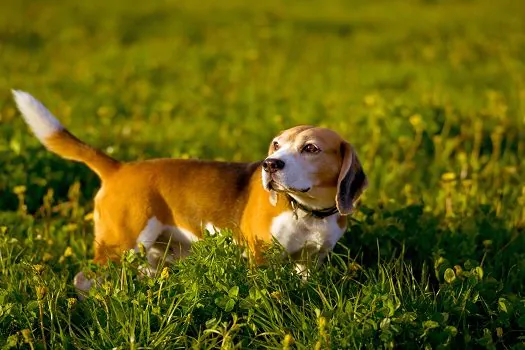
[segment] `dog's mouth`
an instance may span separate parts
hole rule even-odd
[[[299,188],[287,187],[276,181],[272,179],[267,184],[267,188],[268,190],[272,190],[278,192],[282,192],[301,193],[305,193],[309,192],[311,188],[310,187],[306,188]]]

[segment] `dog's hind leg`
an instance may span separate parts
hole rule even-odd
[[[106,239],[109,237],[115,237],[120,235],[109,235],[108,232],[109,227],[102,222],[99,217],[95,214],[95,262],[101,264],[105,263],[109,260],[118,260],[122,252],[128,249],[134,249],[137,253],[143,247],[148,257],[148,261],[151,261],[149,254],[164,229],[162,223],[154,217],[148,220],[143,229],[138,236],[134,244],[130,241],[124,245],[119,245],[113,244]],[[95,283],[101,283],[101,277],[90,279],[82,272],[78,272],[74,279],[74,284],[80,299],[88,295],[90,290]],[[149,276],[154,275],[157,267],[151,264],[141,269],[141,272]],[[121,236],[125,236],[121,231]]]
[[[146,225],[139,235],[136,240],[136,245],[135,250],[138,251],[140,245],[144,245],[143,246],[147,252],[157,241],[164,228],[163,224],[155,217],[151,217],[148,221]]]
[[[164,230],[164,225],[155,217],[151,217],[148,221],[146,225],[139,235],[136,240],[136,245],[134,249],[138,252],[142,245],[147,255],[149,266],[148,266],[140,270],[149,276],[153,276],[156,272],[157,264],[159,259],[155,256],[158,254],[155,249],[152,249],[160,236]]]

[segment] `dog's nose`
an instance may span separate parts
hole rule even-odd
[[[266,172],[273,173],[284,168],[285,164],[282,160],[273,158],[266,158],[268,159],[264,160],[262,164],[263,168]]]

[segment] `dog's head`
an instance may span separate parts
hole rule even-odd
[[[354,202],[357,200],[367,185],[367,179],[353,147],[335,132],[329,129],[307,126],[298,126],[284,131],[274,138],[269,148],[268,156],[263,162],[262,180],[266,190],[287,193],[300,203],[314,209],[322,209],[336,206],[341,215],[349,215],[352,211]]]

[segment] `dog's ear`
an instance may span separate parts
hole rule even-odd
[[[342,163],[338,179],[336,199],[336,206],[341,215],[348,215],[352,213],[353,206],[363,192],[366,188],[368,183],[367,178],[364,172],[357,156],[350,144],[344,141],[340,145],[340,150],[342,158]]]

